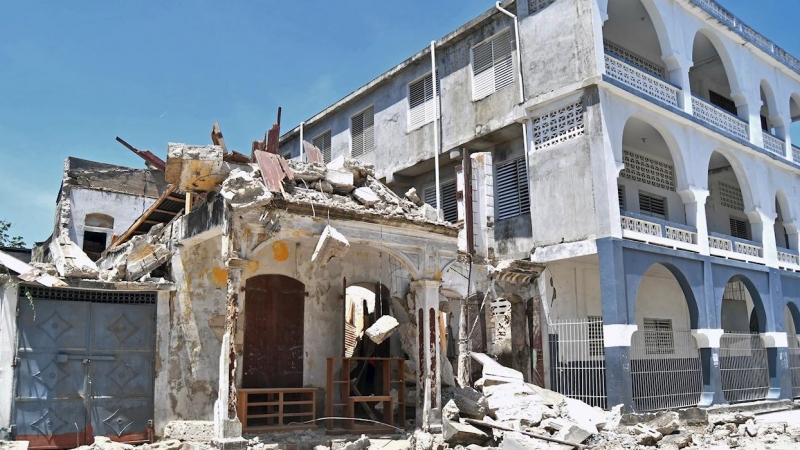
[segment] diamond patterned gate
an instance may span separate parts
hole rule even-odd
[[[148,440],[153,414],[153,399],[156,293],[83,291],[37,287],[20,287],[18,327],[18,352],[16,366],[15,439],[30,441],[30,448],[70,448],[92,443],[94,435],[105,435],[116,441],[135,442]],[[31,295],[30,301],[25,293],[26,289]]]

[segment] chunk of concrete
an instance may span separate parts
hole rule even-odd
[[[393,316],[385,315],[378,319],[375,323],[366,330],[365,333],[374,343],[379,344],[385,341],[399,325],[398,321]]]
[[[330,168],[327,172],[327,180],[338,193],[349,194],[354,188],[354,177],[352,171],[341,169],[331,170]]]
[[[391,297],[391,306],[392,314],[398,321],[401,325],[410,322],[409,314],[405,307],[401,298],[395,297]]]
[[[127,258],[125,277],[126,281],[135,281],[148,274],[168,261],[172,255],[165,245],[161,244],[151,244],[145,241],[142,241],[132,249]]]
[[[672,434],[662,437],[664,438],[659,442],[659,448],[674,448],[681,449],[687,447],[692,442],[692,438],[690,432],[682,432],[678,433]]]
[[[593,435],[594,433],[579,426],[574,423],[560,429],[555,436],[558,439],[577,444],[583,443],[587,439]]]
[[[488,434],[474,426],[454,420],[442,418],[442,431],[444,440],[452,446],[459,445],[468,445],[473,444],[480,445],[486,442],[489,438]]]
[[[206,146],[197,146],[178,143],[168,143],[165,177],[167,182],[177,186],[179,190],[186,192],[204,192],[213,190],[226,179],[230,169],[228,165],[223,163],[223,150],[221,146],[214,145]]]
[[[405,197],[410,201],[415,204],[415,205],[420,206],[424,203],[421,198],[420,198],[416,189],[416,188],[412,187],[405,193]]]
[[[380,197],[373,191],[367,187],[360,187],[355,189],[353,196],[362,204],[369,207],[374,205],[381,201]]]
[[[297,183],[302,186],[303,182],[308,183],[315,182],[325,178],[328,170],[324,164],[318,163],[307,162],[296,160],[289,160],[288,164],[291,169],[296,180],[303,180]]]
[[[663,411],[658,413],[656,417],[648,422],[647,425],[661,433],[663,435],[667,435],[671,434],[679,429],[681,425],[681,422],[678,413],[673,411]]]
[[[260,179],[256,179],[252,174],[246,171],[238,169],[234,169],[222,184],[220,194],[235,209],[256,206],[264,206],[272,201],[273,194],[267,190],[265,185]]]
[[[469,353],[475,361],[482,365],[482,378],[485,378],[484,386],[488,386],[496,384],[513,383],[524,383],[524,378],[521,372],[515,370],[504,366],[485,354],[477,352]]]
[[[400,325],[398,328],[398,333],[403,351],[408,355],[412,366],[416,365],[416,355],[418,354],[417,339],[418,331],[417,326],[410,322]],[[410,364],[406,364],[407,368]]]
[[[59,276],[69,278],[97,278],[99,275],[99,269],[95,262],[90,259],[83,250],[74,243],[66,235],[62,235],[57,238],[52,240],[49,246],[54,264],[58,272]]]
[[[501,450],[547,450],[551,447],[546,441],[533,439],[518,432],[504,432],[502,441],[500,447]]]
[[[320,180],[310,184],[310,189],[318,192],[322,192],[328,194],[335,192],[333,186],[325,180]]]
[[[323,231],[311,258],[312,262],[318,261],[322,264],[327,264],[329,260],[335,257],[343,257],[350,250],[349,242],[344,236],[331,226],[327,225]]]
[[[454,371],[451,362],[447,358],[441,357],[443,358],[439,358],[440,362],[440,367],[441,381],[442,385],[447,386],[456,386],[456,383],[454,375]]]
[[[370,175],[374,177],[375,173],[374,165],[365,163],[360,160],[352,158],[345,158],[341,167],[352,172],[354,177],[354,184],[358,186],[362,185]]]
[[[472,418],[479,419],[483,417],[487,414],[487,409],[485,405],[485,399],[481,393],[470,387],[460,387],[456,386],[451,388],[453,393],[453,399],[461,414]]]
[[[370,443],[369,438],[365,435],[361,435],[361,437],[355,441],[347,443],[343,448],[343,450],[365,450],[370,447]]]
[[[656,430],[641,423],[634,426],[633,429],[634,434],[637,435],[637,442],[641,445],[654,445],[663,438],[663,435]]]
[[[177,420],[168,422],[165,428],[163,437],[166,439],[177,439],[183,441],[189,441],[207,443],[213,439],[214,435],[214,425],[213,421],[189,421]]]

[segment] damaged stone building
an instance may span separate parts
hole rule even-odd
[[[35,437],[38,447],[64,447],[99,434],[135,441],[162,435],[171,421],[213,421],[213,436],[219,444],[241,445],[241,431],[309,426],[316,417],[345,417],[438,430],[442,416],[441,385],[474,382],[491,359],[522,374],[524,380],[604,409],[618,405],[635,412],[800,397],[800,263],[797,229],[799,151],[788,132],[800,118],[800,62],[711,0],[505,0],[281,136],[254,143],[252,156],[228,151],[216,127],[209,146],[169,144],[166,163],[149,155],[140,186],[121,201],[94,210],[95,197],[81,192],[97,177],[69,175],[92,163],[69,160],[52,239],[35,250],[34,264],[11,267],[5,276],[0,349],[13,357],[13,368],[0,367],[0,424],[13,425],[16,435]],[[360,421],[324,420],[317,424],[333,430],[360,430]],[[83,413],[84,424],[63,418]]]

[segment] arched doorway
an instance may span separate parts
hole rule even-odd
[[[724,332],[720,340],[719,359],[723,394],[729,403],[766,399],[770,386],[768,359],[766,348],[760,334],[765,331],[766,315],[758,293],[747,278],[735,275],[726,283],[721,303],[721,322]]]
[[[346,357],[360,356],[389,357],[389,341],[376,345],[367,339],[362,339],[364,331],[370,327],[374,322],[384,315],[391,315],[390,300],[391,293],[387,287],[379,283],[357,283],[347,287],[345,293],[345,315],[344,320],[345,334],[345,346],[344,353]]]
[[[304,318],[305,287],[303,283],[293,278],[282,275],[258,275],[246,280],[244,318],[244,333],[242,383],[242,388],[291,388],[303,386]]]
[[[789,365],[792,381],[792,398],[800,398],[800,341],[798,341],[797,331],[800,326],[800,312],[794,303],[790,303],[785,306],[784,316],[787,339]]]
[[[700,354],[694,337],[691,333],[691,316],[689,304],[695,305],[692,293],[688,292],[692,299],[687,299],[687,295],[676,277],[684,277],[679,271],[670,265],[654,264],[644,274],[638,286],[635,311],[637,330],[632,337],[630,353],[633,400],[637,411],[652,411],[694,406],[699,403],[703,389],[703,381]]]

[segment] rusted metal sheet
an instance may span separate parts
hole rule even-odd
[[[306,155],[307,162],[314,163],[324,163],[322,152],[315,146],[311,143],[304,141],[303,144],[304,151]]]
[[[246,164],[250,162],[250,158],[243,154],[233,150],[223,156],[223,161],[229,162],[240,163]]]
[[[279,138],[280,128],[279,124],[275,124],[269,131],[267,137],[267,147],[266,151],[270,153],[277,154],[278,150]]]
[[[116,140],[124,146],[143,159],[146,163],[154,169],[159,171],[164,172],[166,168],[166,162],[148,150],[143,151],[136,148],[131,145],[119,137],[116,137]]]
[[[286,176],[281,163],[282,158],[281,158],[276,154],[256,150],[254,153],[261,172],[262,177],[269,191],[275,193],[283,193],[282,181]]]
[[[278,159],[280,163],[282,169],[285,174],[287,179],[290,180],[294,180],[294,175],[292,170],[288,163],[283,157],[279,156],[278,155]]]
[[[287,388],[303,386],[303,345],[305,285],[296,279],[281,275],[260,275],[247,280],[246,284],[242,387],[247,388]]]

